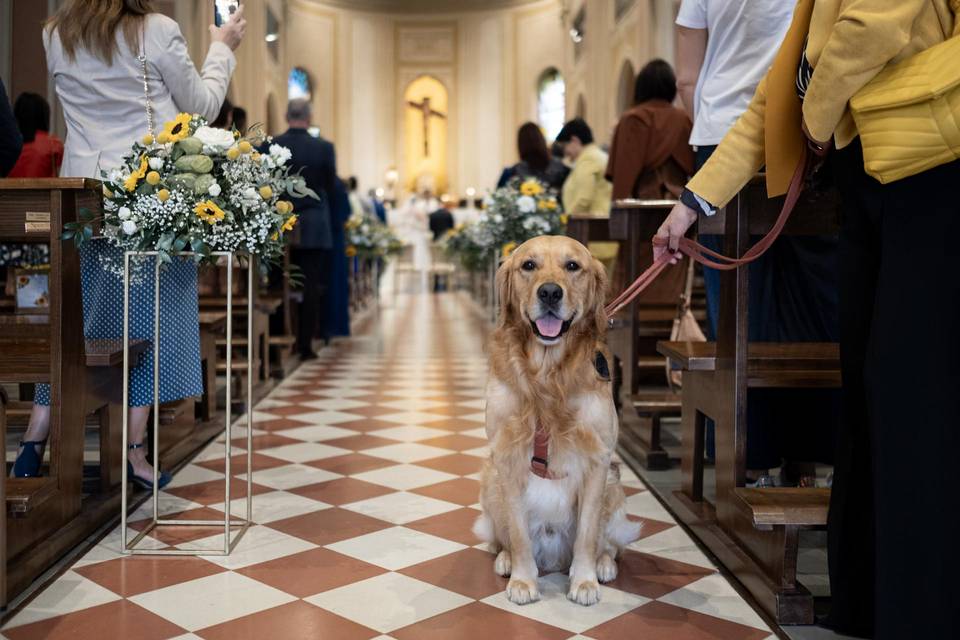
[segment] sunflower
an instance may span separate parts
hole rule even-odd
[[[564,226],[568,224],[569,218],[568,214],[564,214],[559,215],[559,220],[562,226],[563,224]]]
[[[522,195],[529,196],[535,196],[540,194],[543,190],[542,186],[535,180],[530,180],[523,182],[520,186],[520,191]]]
[[[144,178],[148,169],[148,161],[145,155],[142,156],[139,168],[131,173],[124,181],[124,187],[126,191],[131,192],[135,190],[140,180]]]
[[[209,200],[197,204],[194,208],[194,211],[197,217],[211,225],[224,219],[225,213],[215,203]]]
[[[191,114],[179,113],[174,120],[166,122],[164,126],[164,131],[167,135],[168,142],[175,142],[190,136],[190,125],[192,118]]]
[[[351,245],[345,248],[345,255],[349,258],[351,258],[357,255],[357,250],[355,246]]]
[[[298,217],[299,216],[293,215],[285,221],[280,230],[283,232],[291,231],[297,223]]]
[[[538,208],[541,210],[545,210],[550,211],[555,210],[557,206],[557,201],[551,198],[539,200]]]
[[[508,242],[502,246],[502,256],[505,258],[510,256],[512,252],[516,249],[518,243],[514,242]]]

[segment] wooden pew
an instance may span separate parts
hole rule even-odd
[[[828,388],[840,386],[839,348],[835,343],[749,343],[747,329],[748,269],[723,272],[717,343],[661,343],[657,349],[684,371],[682,402],[682,490],[666,496],[674,511],[751,593],[762,607],[781,624],[811,624],[814,620],[813,597],[797,580],[796,569],[799,530],[825,525],[830,491],[811,489],[746,489],[746,405],[748,388]],[[726,239],[725,255],[741,256],[750,245],[750,237],[766,233],[780,209],[783,199],[767,200],[762,178],[752,181],[724,211],[700,221],[699,233],[722,233]],[[837,196],[831,191],[805,193],[783,234],[804,235],[833,233],[837,228]],[[704,500],[703,483],[704,427],[707,416],[716,422],[716,502]]]
[[[44,324],[21,322],[6,325],[0,339],[0,382],[49,382],[51,386],[50,474],[46,477],[4,481],[6,500],[29,505],[30,517],[25,519],[4,518],[1,566],[5,571],[5,590],[0,595],[3,604],[43,572],[57,558],[116,514],[116,506],[90,514],[90,519],[81,517],[84,406],[83,397],[86,385],[85,346],[81,322],[67,320],[68,315],[77,318],[81,308],[79,255],[72,243],[60,242],[60,232],[64,223],[75,221],[80,208],[100,209],[101,187],[99,182],[81,179],[0,180],[0,242],[49,242],[52,267],[49,272],[50,307],[48,321]]]
[[[656,342],[669,337],[679,300],[685,285],[685,271],[681,269],[667,269],[654,284],[615,317],[610,335],[610,345],[615,357],[615,393],[621,412],[620,444],[628,456],[647,469],[666,469],[671,461],[660,439],[660,418],[666,415],[677,415],[680,401],[666,389],[665,358],[656,351]],[[609,239],[621,241],[620,263],[623,267],[622,281],[614,293],[633,281],[652,261],[651,239],[676,202],[671,200],[620,200],[613,203],[609,223]]]

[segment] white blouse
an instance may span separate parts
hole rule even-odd
[[[148,133],[142,71],[137,52],[130,51],[121,31],[117,33],[118,47],[111,66],[87,50],[78,50],[73,61],[66,56],[57,33],[45,30],[43,36],[49,72],[53,75],[57,94],[63,109],[67,130],[61,176],[101,178],[100,171],[118,167],[133,143]],[[232,49],[220,42],[212,42],[200,73],[190,59],[185,40],[176,21],[161,14],[149,14],[145,20],[144,34],[148,85],[154,111],[155,133],[161,132],[164,122],[173,119],[178,112],[197,113],[211,121],[215,119],[223,103],[236,62]]]

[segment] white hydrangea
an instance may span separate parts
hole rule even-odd
[[[525,213],[531,213],[535,211],[537,206],[536,201],[533,197],[529,196],[522,196],[517,199],[517,206],[520,212]]]
[[[269,156],[273,159],[277,166],[281,166],[291,159],[293,153],[287,148],[277,144],[271,144],[269,148]]]

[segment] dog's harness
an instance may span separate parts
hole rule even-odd
[[[534,435],[534,447],[530,465],[531,472],[541,478],[548,479],[559,479],[565,477],[565,474],[557,474],[549,469],[549,459],[548,454],[550,438],[549,432],[538,418],[536,424]]]

